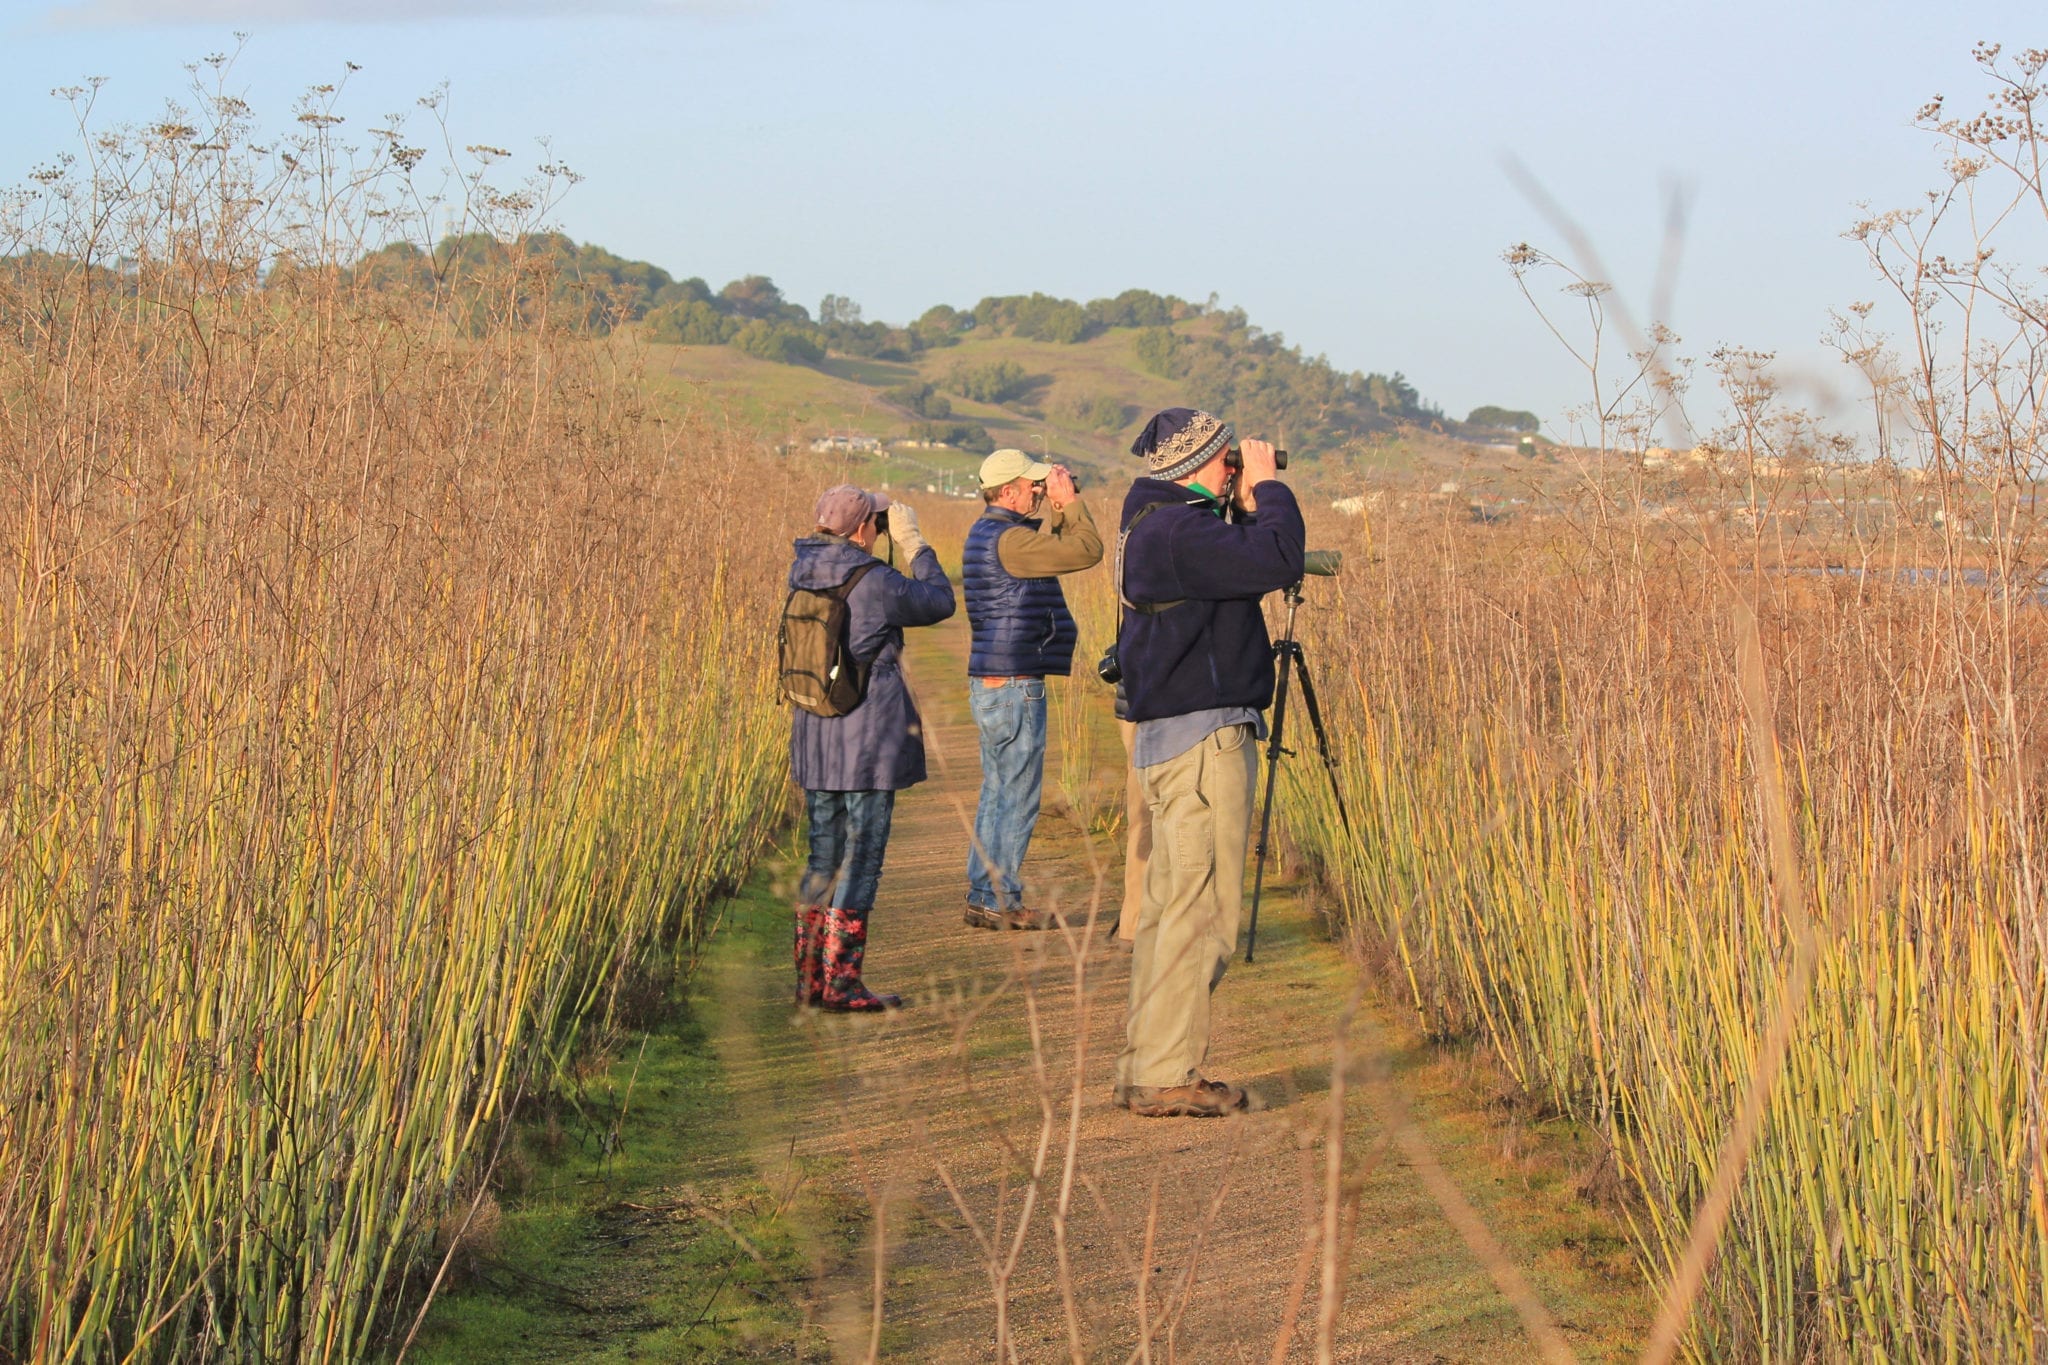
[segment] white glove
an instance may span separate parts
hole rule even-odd
[[[892,500],[887,510],[891,543],[900,553],[899,565],[906,571],[927,544],[921,534],[915,510],[906,503]]]

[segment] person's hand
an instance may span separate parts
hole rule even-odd
[[[907,568],[927,544],[921,534],[915,510],[908,503],[892,500],[887,510],[891,541],[902,552],[901,565]]]
[[[1240,509],[1248,514],[1256,512],[1256,486],[1260,483],[1277,477],[1277,449],[1271,442],[1255,439],[1246,439],[1239,448],[1242,463],[1237,480],[1233,500]]]
[[[1054,508],[1064,508],[1076,498],[1077,492],[1071,472],[1064,465],[1054,465],[1044,482],[1047,499]]]

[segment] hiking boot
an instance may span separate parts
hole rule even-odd
[[[862,982],[861,971],[867,935],[867,911],[832,908],[822,910],[822,992],[817,1004],[824,1011],[846,1013],[871,1013],[900,1008],[903,1004],[900,995],[875,993]]]
[[[1247,1110],[1250,1105],[1249,1095],[1243,1088],[1229,1083],[1209,1079],[1198,1076],[1195,1083],[1198,1087],[1215,1096],[1225,1104],[1226,1108],[1233,1110]]]
[[[1125,1105],[1131,1113],[1140,1117],[1222,1117],[1240,1107],[1243,1098],[1240,1091],[1236,1095],[1237,1104],[1232,1102],[1231,1087],[1198,1082],[1172,1087],[1127,1086],[1125,1093]]]
[[[1059,928],[1060,918],[1050,910],[1031,910],[1021,906],[1004,911],[999,911],[969,903],[963,918],[966,926],[994,930],[1043,931]]]

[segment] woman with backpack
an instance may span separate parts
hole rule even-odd
[[[921,721],[899,668],[904,628],[942,622],[956,610],[953,587],[920,533],[913,508],[848,484],[821,494],[815,509],[815,533],[796,540],[781,633],[782,687],[794,707],[790,749],[793,780],[806,791],[810,850],[795,912],[796,1002],[838,1012],[872,1012],[901,1006],[900,997],[872,992],[860,979],[870,911],[880,877],[896,793],[925,779]],[[872,555],[884,511],[895,560],[908,566],[907,576]]]

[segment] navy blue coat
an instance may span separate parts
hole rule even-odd
[[[867,698],[846,716],[826,718],[792,707],[791,770],[794,783],[810,791],[902,790],[926,778],[921,721],[899,668],[904,628],[934,624],[954,614],[955,600],[952,586],[929,547],[916,556],[909,578],[883,563],[864,576],[848,596],[851,649],[857,659],[872,662]],[[816,590],[840,586],[860,565],[876,563],[872,555],[842,537],[815,535],[797,540],[788,586]]]
[[[1057,577],[1018,577],[1003,568],[998,547],[1002,535],[1017,527],[1037,530],[1041,523],[1004,508],[991,506],[971,525],[963,552],[963,585],[972,632],[968,672],[971,677],[1037,677],[1070,675],[1077,629]]]
[[[1151,615],[1125,611],[1117,643],[1131,721],[1145,721],[1227,706],[1265,710],[1272,698],[1276,674],[1261,598],[1302,578],[1306,527],[1293,494],[1276,479],[1258,485],[1258,514],[1233,524],[1190,502],[1192,495],[1184,486],[1147,477],[1134,481],[1125,502],[1120,525],[1131,528],[1137,513],[1149,503],[1164,504],[1132,529],[1124,544],[1123,594],[1136,604],[1180,603]]]

